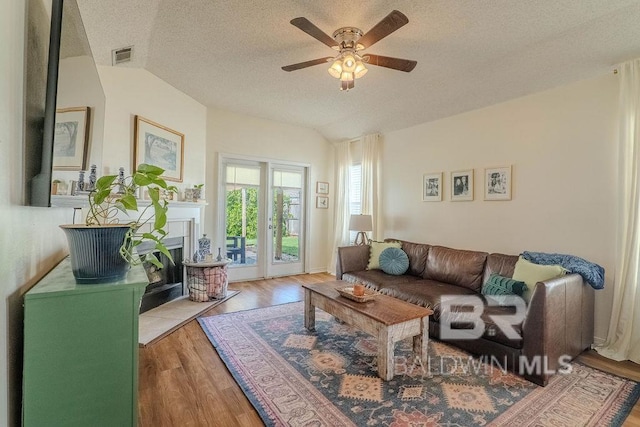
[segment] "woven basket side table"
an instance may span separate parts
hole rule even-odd
[[[184,262],[187,274],[187,284],[189,291],[189,299],[193,301],[202,302],[206,302],[212,300],[225,298],[227,294],[228,279],[227,274],[227,265],[232,261],[228,260],[196,263],[190,262]]]

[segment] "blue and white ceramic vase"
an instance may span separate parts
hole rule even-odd
[[[211,240],[205,236],[207,235],[203,233],[203,237],[198,240],[199,246],[199,251],[203,257],[206,257],[206,255],[211,254]]]
[[[211,240],[205,236],[207,235],[203,233],[203,237],[198,240],[198,250],[195,251],[193,258],[194,262],[203,262],[208,254],[211,254]]]

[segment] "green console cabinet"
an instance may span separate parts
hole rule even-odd
[[[85,285],[76,284],[71,269],[70,262],[67,257],[25,295],[23,398],[23,426],[135,426],[137,421],[138,333],[138,316],[141,298],[148,283],[143,267],[133,267],[123,281]]]

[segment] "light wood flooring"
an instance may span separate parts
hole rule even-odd
[[[228,371],[195,319],[149,347],[139,349],[139,367],[138,421],[140,426],[166,427],[207,426],[234,427],[263,426],[261,419]],[[204,316],[245,310],[303,300],[302,284],[335,280],[332,275],[321,273],[230,284],[229,288],[241,290],[240,294],[206,312]],[[600,356],[595,351],[588,351],[579,356],[578,360],[590,366],[625,377],[640,381],[640,366],[631,362],[615,362]],[[624,425],[640,427],[640,402],[634,408]]]

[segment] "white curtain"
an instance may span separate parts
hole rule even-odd
[[[349,245],[349,220],[350,216],[349,209],[349,185],[350,167],[352,163],[350,149],[350,141],[343,141],[335,145],[336,157],[336,177],[335,181],[336,185],[334,216],[334,232],[331,259],[331,263],[329,267],[329,271],[335,273],[335,269],[337,257],[337,248],[340,246],[345,246]]]
[[[614,299],[607,339],[604,345],[596,348],[599,353],[614,360],[630,360],[640,364],[640,291],[638,284],[640,277],[640,172],[639,168],[640,156],[640,58],[623,64],[620,68],[620,127],[618,159],[619,165],[619,175],[618,179],[619,195],[616,264],[614,284]]]
[[[373,240],[381,240],[385,237],[381,235],[382,229],[380,186],[380,138],[379,134],[370,134],[362,137],[362,185],[361,189],[362,193],[362,197],[361,214],[372,214],[373,228],[371,236]]]

